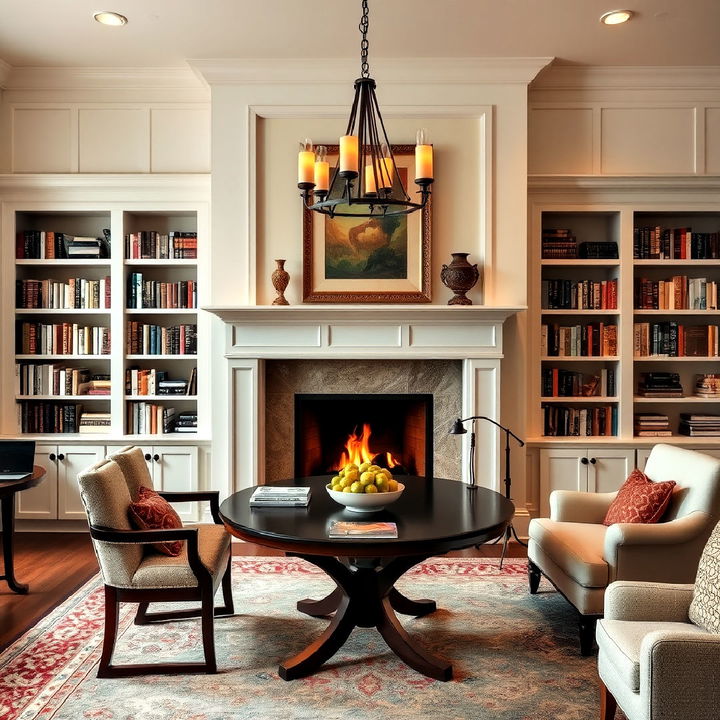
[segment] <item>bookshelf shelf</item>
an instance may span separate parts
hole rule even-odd
[[[16,395],[14,399],[25,401],[68,401],[79,402],[110,401],[110,395]]]
[[[617,361],[621,358],[617,356],[543,356],[539,359],[544,362],[612,362]]]
[[[668,363],[677,362],[690,363],[707,362],[720,363],[720,357],[716,356],[705,356],[701,357],[689,356],[636,356],[633,358],[635,362],[663,362]]]
[[[17,266],[40,266],[47,267],[50,262],[52,266],[71,267],[99,267],[110,268],[111,262],[107,259],[49,259],[16,259],[15,262]]]
[[[125,356],[127,360],[162,360],[160,361],[169,360],[197,360],[199,355],[193,354],[167,354],[163,355],[141,354],[128,354]]]
[[[110,315],[112,311],[109,309],[99,309],[95,308],[89,309],[77,309],[54,308],[50,309],[40,308],[18,308],[14,310],[16,315],[39,315],[43,316],[48,315],[52,316],[63,315]]]
[[[174,394],[172,395],[126,395],[125,399],[129,401],[147,401],[151,402],[160,401],[172,401],[176,402],[197,401],[197,395],[186,395]]]
[[[126,308],[126,315],[156,315],[160,314],[167,315],[180,315],[197,314],[199,308],[146,308],[136,309]]]
[[[571,259],[541,259],[540,265],[550,267],[578,267],[582,268],[589,267],[616,267],[620,265],[620,259],[587,259],[573,258]]]
[[[147,267],[187,267],[192,268],[197,267],[197,261],[192,259],[125,259],[123,263],[127,266],[140,267]]]
[[[636,309],[633,310],[635,315],[666,316],[720,316],[720,310],[711,310],[681,309],[672,310],[664,309]]]
[[[75,354],[71,355],[65,354],[47,354],[43,355],[29,354],[16,354],[15,357],[18,360],[36,360],[40,361],[45,360],[58,360],[62,361],[69,360],[102,360],[111,361],[111,354],[103,354],[83,355]]]
[[[601,403],[606,404],[619,402],[617,396],[561,396],[541,396],[540,401],[544,403],[571,403],[575,404],[594,403]]]
[[[720,267],[720,259],[679,259],[675,260],[671,259],[634,259],[632,263],[636,266],[660,266],[665,267],[680,266],[685,267],[689,266],[706,267]]]
[[[597,317],[598,316],[614,316],[619,315],[619,309],[584,309],[580,310],[574,309],[549,309],[543,308],[541,311],[543,315],[549,315],[561,316],[565,315]]]
[[[720,409],[720,398],[708,398],[693,396],[687,396],[672,398],[652,398],[641,396],[635,396],[633,399],[634,402],[640,404],[716,404]]]

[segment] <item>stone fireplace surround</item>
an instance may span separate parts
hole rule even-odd
[[[521,307],[410,305],[304,305],[284,307],[257,306],[206,307],[226,323],[225,354],[228,372],[228,465],[230,469],[229,490],[234,491],[264,482],[268,471],[277,471],[266,466],[266,439],[276,437],[281,419],[270,411],[265,395],[274,389],[267,387],[266,361],[314,361],[333,361],[328,367],[343,368],[343,373],[361,370],[369,378],[374,371],[368,361],[384,361],[373,366],[386,368],[399,361],[411,361],[413,377],[437,375],[438,363],[430,361],[450,360],[444,380],[432,391],[441,395],[442,416],[435,419],[436,447],[440,444],[438,425],[458,412],[464,417],[483,414],[500,422],[500,361],[502,357],[502,327],[506,317],[526,309]],[[491,423],[476,423],[476,463],[478,482],[485,487],[501,491],[499,436]],[[461,453],[442,450],[443,459],[435,464],[435,475],[467,479],[466,461],[470,438],[466,434],[462,439]],[[460,378],[457,400],[449,399],[455,392],[446,384],[454,375]],[[368,383],[380,387],[381,380],[377,373]],[[451,466],[460,462],[461,472]]]

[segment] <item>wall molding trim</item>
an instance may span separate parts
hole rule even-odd
[[[21,190],[25,191],[55,189],[71,190],[75,189],[83,191],[92,188],[105,190],[111,189],[120,191],[144,189],[181,190],[196,191],[206,194],[210,192],[210,175],[205,173],[191,174],[127,174],[95,173],[31,174],[9,174],[0,174],[0,194]]]
[[[207,88],[200,77],[189,67],[34,67],[13,67],[0,60],[0,86],[8,90],[54,90],[129,89],[173,89],[180,90],[195,89],[207,94]]]
[[[531,84],[531,90],[618,90],[705,89],[716,90],[720,84],[720,66],[705,67],[635,66],[602,67],[598,66],[577,67],[553,65],[545,68]]]
[[[598,190],[607,191],[616,191],[628,190],[640,192],[668,191],[715,192],[720,191],[720,176],[647,176],[643,177],[619,176],[604,176],[536,175],[528,175],[528,193],[536,192],[565,194],[574,191]]]
[[[396,83],[405,85],[441,83],[466,84],[529,84],[542,69],[552,62],[552,57],[506,58],[474,58],[381,58],[373,60],[372,75],[387,85]],[[191,68],[210,85],[235,84],[319,84],[346,83],[358,74],[357,61],[346,58],[304,58],[296,59],[256,58],[252,59],[191,59],[187,61]]]

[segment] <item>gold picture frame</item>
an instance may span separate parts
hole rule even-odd
[[[431,302],[431,241],[432,195],[424,208],[408,215],[371,218],[331,217],[303,208],[303,302],[308,303],[380,303],[395,304]],[[392,151],[398,172],[409,193],[413,191],[412,179],[415,145],[392,145]],[[337,159],[338,145],[330,145],[328,149],[328,159],[332,167]]]

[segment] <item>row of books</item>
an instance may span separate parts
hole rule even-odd
[[[591,397],[595,396],[612,397],[616,396],[616,387],[615,370],[611,368],[602,368],[599,373],[587,375],[581,372],[554,367],[556,368],[542,368],[541,385],[541,392],[544,397]]]
[[[541,355],[553,357],[613,357],[617,355],[617,325],[600,322],[594,322],[583,325],[566,326],[555,324],[543,324],[541,328]]]
[[[21,432],[26,433],[77,433],[79,429],[79,423],[82,413],[82,405],[75,403],[47,402],[28,402],[24,401],[17,404],[18,422]]]
[[[616,279],[599,281],[581,280],[548,279],[542,281],[541,297],[543,309],[563,309],[594,310],[617,309],[617,292],[618,284]]]
[[[125,257],[129,259],[197,259],[197,232],[190,232],[172,231],[168,233],[163,233],[156,231],[142,231],[125,235]]]
[[[718,325],[711,324],[695,325],[684,325],[671,321],[651,323],[646,322],[634,324],[633,353],[634,357],[646,357],[650,356],[665,357],[718,357],[720,349],[718,343]]]
[[[634,435],[638,437],[652,437],[671,436],[672,432],[669,426],[669,419],[667,415],[659,413],[643,413],[634,415]]]
[[[679,373],[671,372],[646,372],[640,374],[640,379],[638,385],[638,395],[642,397],[654,398],[683,397],[683,389],[680,380]]]
[[[154,280],[143,280],[143,273],[131,273],[128,279],[128,290],[127,305],[130,309],[153,308],[197,308],[197,282],[192,280],[173,282],[165,282]]]
[[[197,353],[197,326],[193,324],[183,324],[170,327],[165,327],[132,321],[128,323],[127,338],[127,354],[164,355],[189,355]]]
[[[56,396],[99,395],[109,395],[111,387],[110,375],[101,374],[92,374],[88,368],[73,368],[54,363],[43,364],[25,363],[18,363],[15,367],[15,391],[17,395],[52,395]]]
[[[45,324],[24,322],[20,324],[17,336],[17,352],[23,354],[52,355],[93,355],[110,353],[110,328],[95,326],[85,326],[73,323]]]
[[[179,414],[175,423],[173,430],[173,432],[180,433],[192,433],[197,432],[197,413],[191,412],[184,412]]]
[[[576,238],[570,229],[564,228],[546,228],[542,230],[541,245],[542,258],[547,259],[577,258],[577,247]]]
[[[633,238],[633,253],[635,259],[715,259],[720,258],[720,234],[716,232],[693,232],[691,227],[673,228],[664,228],[660,226],[635,227]]]
[[[24,230],[16,232],[16,259],[54,259],[107,258],[110,254],[110,229],[103,229],[103,238],[84,236],[78,236],[62,232],[38,230]]]
[[[81,415],[78,430],[79,433],[98,434],[106,434],[110,433],[111,427],[111,414],[108,412],[89,412],[83,411]]]
[[[695,386],[695,395],[701,397],[719,399],[720,401],[720,374],[709,373],[711,374],[702,374],[697,376]]]
[[[678,275],[666,280],[657,281],[644,278],[635,278],[634,302],[636,309],[681,309],[714,310],[718,309],[718,287],[717,282],[707,280],[707,278],[689,278],[683,275]]]
[[[98,280],[79,278],[71,278],[66,281],[49,280],[17,280],[16,285],[16,308],[68,309],[109,309],[111,301],[111,278],[107,276]]]
[[[171,379],[167,371],[152,369],[128,368],[126,372],[126,393],[130,395],[195,395],[197,391],[197,368],[193,367],[188,379]]]
[[[173,431],[176,419],[176,408],[145,402],[129,402],[127,408],[127,434],[167,434]]]
[[[618,432],[618,409],[616,405],[597,406],[589,408],[578,408],[547,404],[543,404],[542,408],[543,416],[543,435],[548,436],[616,436]]]

